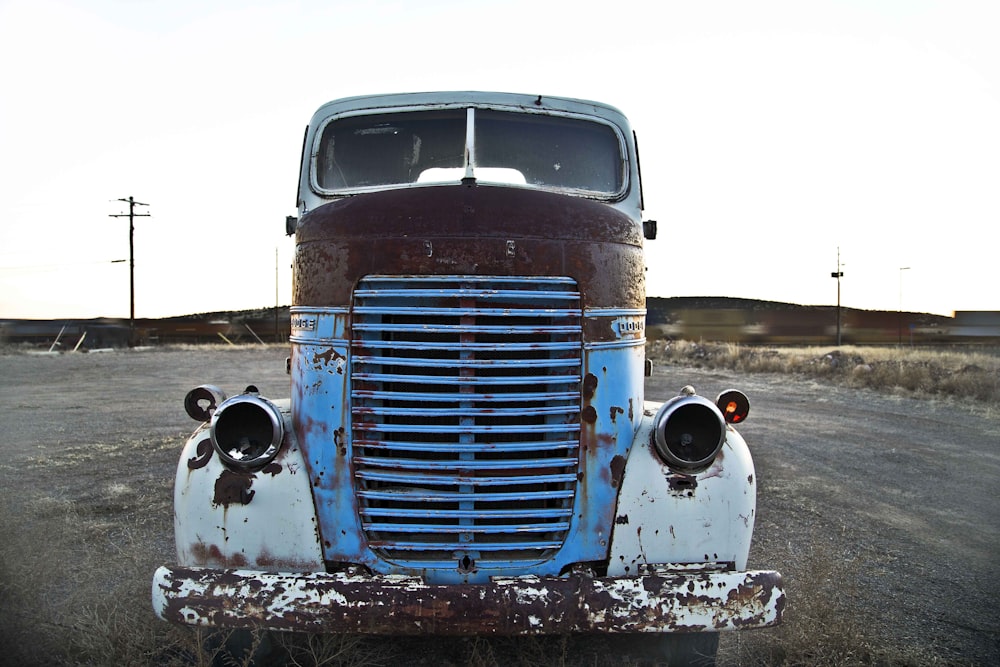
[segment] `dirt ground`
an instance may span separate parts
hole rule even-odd
[[[899,647],[919,663],[1000,664],[1000,587],[996,565],[1000,540],[1000,409],[837,388],[800,378],[671,369],[656,369],[647,382],[647,399],[662,400],[689,383],[708,397],[734,386],[751,396],[751,416],[741,429],[754,454],[759,482],[757,529],[750,565],[778,569],[784,573],[789,593],[788,620],[826,609],[890,649]],[[124,350],[119,352],[53,355],[0,354],[0,551],[0,619],[5,627],[0,656],[20,655],[19,664],[33,664],[56,635],[76,661],[88,662],[88,638],[117,631],[98,626],[119,617],[107,610],[125,605],[129,618],[149,613],[148,578],[157,564],[173,560],[170,493],[181,442],[196,425],[183,413],[183,397],[190,388],[208,381],[232,395],[252,383],[267,397],[287,397],[286,348]],[[741,662],[742,637],[725,635],[720,648],[720,662]],[[139,626],[158,624],[146,618]]]
[[[796,606],[823,606],[856,613],[864,634],[891,647],[890,656],[908,652],[918,661],[1000,665],[1000,572],[996,567],[1000,541],[1000,411],[997,406],[978,408],[954,402],[910,398],[832,386],[805,379],[771,375],[746,375],[670,370],[647,381],[647,397],[665,393],[680,381],[693,382],[700,393],[710,396],[733,385],[750,395],[751,418],[739,428],[753,451],[759,481],[758,518],[750,565],[780,569],[789,585],[789,616],[796,615]],[[796,588],[826,596],[828,600],[795,600]],[[830,584],[809,580],[823,575],[838,578]],[[809,610],[819,624],[823,613]]]

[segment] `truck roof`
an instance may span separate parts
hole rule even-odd
[[[322,105],[314,115],[314,121],[334,115],[373,109],[400,108],[425,108],[467,106],[522,108],[526,110],[565,112],[592,115],[612,120],[624,128],[629,126],[623,113],[615,107],[599,102],[581,99],[533,94],[469,91],[440,91],[366,95],[341,98]]]

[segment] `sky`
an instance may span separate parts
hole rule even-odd
[[[639,137],[647,219],[658,220],[659,238],[647,244],[649,296],[729,296],[814,305],[836,305],[839,251],[841,303],[845,307],[952,314],[956,310],[1000,310],[996,259],[1000,230],[1000,5],[993,0],[728,0],[643,2],[514,0],[331,1],[225,0],[0,0],[0,319],[129,317],[129,228],[124,197],[139,200],[134,236],[136,318],[289,305],[294,239],[284,236],[284,217],[296,214],[294,195],[303,129],[319,104],[361,94],[437,90],[488,90],[574,97],[610,103],[626,113]]]

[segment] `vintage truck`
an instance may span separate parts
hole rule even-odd
[[[179,457],[174,496],[177,564],[157,569],[152,587],[154,609],[161,619],[183,624],[318,632],[403,635],[621,633],[671,655],[692,645],[712,655],[720,632],[779,624],[785,599],[777,571],[746,569],[755,516],[756,477],[748,446],[732,426],[746,418],[750,403],[735,389],[710,400],[687,387],[662,404],[646,402],[644,239],[656,238],[656,223],[644,220],[636,138],[622,112],[601,103],[536,95],[460,92],[356,97],[329,102],[317,110],[305,132],[297,194],[298,217],[288,217],[285,230],[296,237],[290,345],[290,399],[269,400],[252,385],[230,398],[212,384],[194,388],[184,400],[187,413],[200,423]]]

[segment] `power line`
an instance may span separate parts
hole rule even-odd
[[[34,265],[8,266],[0,266],[0,271],[20,271],[29,272],[40,271],[57,270],[75,267],[88,266],[96,266],[101,265],[127,262],[127,259],[117,259],[115,260],[104,260],[85,262],[74,262],[54,264]]]

